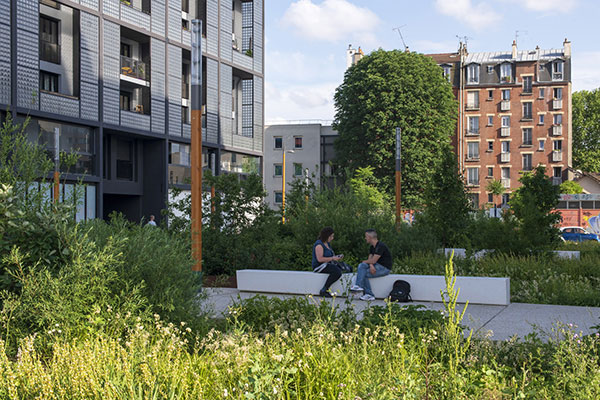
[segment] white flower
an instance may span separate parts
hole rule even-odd
[[[228,392],[227,389],[224,389],[223,397],[227,397],[228,396]]]

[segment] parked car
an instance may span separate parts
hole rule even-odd
[[[565,241],[582,242],[591,240],[600,242],[600,237],[596,234],[590,233],[581,227],[573,226],[565,227],[560,228],[561,233],[560,234],[562,239]]]

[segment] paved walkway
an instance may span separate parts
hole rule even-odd
[[[468,304],[463,323],[473,330],[474,335],[483,336],[487,335],[496,340],[506,340],[516,335],[521,338],[535,331],[542,337],[554,336],[553,329],[558,323],[574,325],[575,333],[580,331],[584,334],[595,333],[590,327],[600,324],[600,307],[587,307],[514,303],[507,306],[496,306]],[[241,292],[237,289],[225,288],[204,288],[208,296],[204,306],[218,315],[223,313],[239,297],[243,299],[249,298],[257,294],[262,294],[269,297],[289,298],[295,296],[274,294]],[[352,303],[356,311],[360,312],[370,305],[385,305],[384,301],[378,300],[368,303],[353,297]],[[443,303],[425,302],[414,302],[409,304],[420,304],[435,310],[443,309]],[[341,307],[345,306],[345,298],[335,300],[312,297],[317,301],[336,301]],[[463,309],[464,305],[459,305],[459,311]]]

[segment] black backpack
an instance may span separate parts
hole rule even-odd
[[[411,302],[412,300],[410,293],[410,284],[403,280],[396,280],[394,283],[393,288],[389,295],[390,301],[395,302]]]

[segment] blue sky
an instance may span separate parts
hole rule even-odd
[[[265,69],[265,110],[267,122],[281,120],[334,119],[333,95],[335,88],[342,82],[346,64],[346,49],[350,43],[357,49],[359,45],[367,53],[380,47],[387,50],[402,48],[399,34],[392,28],[402,26],[402,34],[411,51],[423,53],[452,52],[458,48],[459,36],[468,36],[468,51],[509,51],[518,30],[518,49],[533,49],[538,45],[542,48],[560,48],[566,37],[572,42],[573,90],[600,88],[600,1],[596,0],[265,0],[266,64]]]

